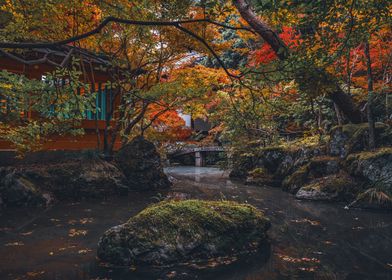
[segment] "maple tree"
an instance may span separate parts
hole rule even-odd
[[[212,114],[214,110],[222,110],[232,116],[232,126],[240,116],[244,126],[256,131],[262,126],[282,132],[290,128],[309,129],[306,119],[310,118],[321,134],[322,123],[327,120],[340,123],[346,120],[358,123],[366,117],[360,110],[361,101],[372,102],[366,98],[369,77],[363,72],[370,68],[365,55],[365,45],[369,42],[370,67],[372,71],[373,91],[386,92],[390,81],[390,30],[388,26],[388,12],[391,6],[387,1],[362,3],[354,1],[335,1],[327,4],[317,1],[302,3],[298,1],[177,1],[121,1],[14,1],[1,1],[1,12],[5,19],[1,22],[0,35],[2,49],[13,48],[21,49],[69,44],[85,48],[104,55],[110,60],[111,66],[104,70],[112,77],[109,86],[113,89],[114,99],[120,99],[119,107],[111,107],[106,116],[103,149],[110,154],[116,139],[120,137],[124,143],[136,133],[153,133],[153,129],[177,132],[180,139],[182,123],[176,111],[191,112],[194,116]],[[286,119],[278,124],[281,115],[287,115]],[[224,122],[224,118],[216,117],[216,123]],[[210,77],[220,77],[213,82]],[[336,116],[330,113],[336,110]]]

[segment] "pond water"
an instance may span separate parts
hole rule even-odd
[[[60,203],[49,209],[44,210],[35,210],[9,209],[0,213],[0,279],[223,279],[246,279],[253,280],[276,279],[392,279],[392,214],[385,212],[374,212],[365,210],[343,209],[345,205],[298,201],[291,195],[276,188],[246,186],[239,182],[229,180],[226,173],[214,168],[174,167],[165,170],[174,179],[174,186],[170,191],[163,193],[130,193],[128,197],[113,197],[103,201],[94,201],[75,203]],[[172,267],[163,269],[138,267],[126,268],[120,267],[110,268],[98,263],[95,257],[98,239],[105,230],[114,225],[120,224],[150,204],[167,196],[180,198],[225,199],[249,203],[264,211],[270,217],[272,226],[269,231],[270,243],[263,248],[260,254],[240,261],[232,265],[213,268],[214,264],[209,264],[207,268]]]

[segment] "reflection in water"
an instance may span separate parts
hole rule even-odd
[[[178,279],[250,279],[254,280],[279,279],[392,279],[392,217],[390,213],[355,210],[343,210],[345,205],[298,201],[291,195],[276,188],[244,186],[243,184],[229,180],[226,173],[214,168],[174,167],[165,171],[174,178],[174,185],[171,191],[160,195],[177,199],[199,198],[204,199],[225,199],[251,203],[265,212],[271,218],[272,226],[269,232],[270,244],[266,244],[259,255],[241,261],[231,266],[212,269],[202,269],[183,267],[160,269],[138,267],[124,268],[110,268],[95,261],[96,243],[103,231],[112,226],[123,222],[153,202],[157,193],[131,193],[128,198],[111,198],[103,202],[61,203],[46,211],[13,209],[0,213],[0,279]]]

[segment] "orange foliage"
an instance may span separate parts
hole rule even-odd
[[[388,64],[390,64],[392,53],[390,47],[392,39],[392,34],[390,30],[385,28],[381,30],[372,36],[369,42],[370,48],[370,55],[372,63],[371,65],[373,74],[375,90],[379,90],[386,84],[386,76],[392,76],[392,71]],[[366,75],[367,67],[364,52],[364,44],[361,44],[350,51],[350,58],[344,57],[337,63],[341,63],[343,69],[342,73],[345,77],[349,74],[347,70],[349,69],[351,77],[352,86],[367,89],[367,73]]]
[[[157,104],[151,104],[149,110],[147,114],[147,119],[153,122],[152,126],[158,131],[164,134],[166,134],[166,138],[177,141],[186,140],[192,133],[192,129],[185,127],[185,122],[179,115],[176,110],[169,110],[165,111],[165,107]]]

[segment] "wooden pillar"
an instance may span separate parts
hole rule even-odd
[[[204,166],[204,162],[203,153],[199,151],[196,151],[195,154],[195,166],[198,167],[202,167]]]

